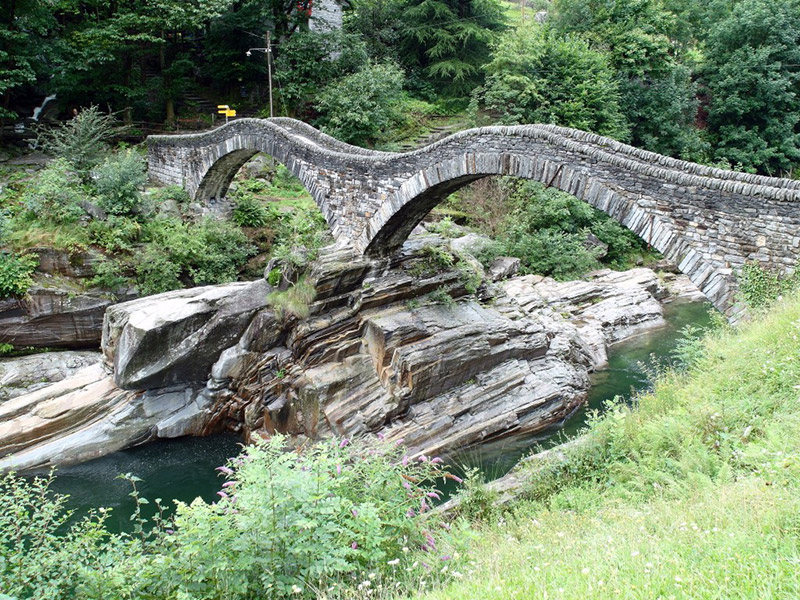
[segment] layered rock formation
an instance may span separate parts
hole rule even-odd
[[[537,276],[521,276],[493,283],[488,279],[472,294],[480,269],[457,241],[426,234],[413,236],[392,259],[370,260],[336,248],[325,249],[307,277],[317,291],[304,319],[294,316],[264,280],[172,292],[113,306],[106,314],[103,341],[106,364],[91,367],[51,387],[0,404],[0,468],[37,466],[83,459],[154,438],[234,429],[248,436],[287,432],[301,439],[380,432],[391,439],[403,438],[415,453],[435,454],[502,436],[536,432],[564,419],[585,399],[591,370],[603,364],[610,344],[663,323],[660,300],[669,295],[654,272],[640,268],[626,273],[598,272],[585,281],[559,283]],[[491,277],[502,277],[503,269],[492,270]]]

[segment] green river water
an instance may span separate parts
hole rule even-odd
[[[143,480],[137,484],[140,495],[151,500],[159,497],[165,505],[172,506],[174,500],[189,502],[198,496],[207,501],[215,500],[222,481],[215,469],[241,450],[240,440],[234,435],[218,435],[205,438],[187,438],[157,441],[77,465],[59,469],[52,487],[56,491],[70,496],[69,505],[80,517],[88,508],[107,507],[113,509],[107,526],[114,531],[130,529],[130,519],[134,506],[130,483],[117,478],[120,474],[131,473]],[[456,473],[472,466],[481,467],[488,480],[503,475],[525,454],[538,445],[553,445],[568,435],[576,433],[584,425],[588,412],[602,407],[604,401],[618,395],[628,398],[632,392],[644,388],[648,381],[641,364],[653,360],[665,363],[680,336],[683,326],[706,327],[709,323],[708,305],[704,303],[684,303],[665,306],[666,327],[642,335],[613,347],[609,352],[609,367],[592,375],[592,387],[587,404],[574,413],[565,423],[537,437],[511,438],[464,451],[449,458]]]

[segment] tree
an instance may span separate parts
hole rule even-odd
[[[733,8],[730,15],[712,27],[705,49],[706,59],[702,73],[710,98],[708,118],[708,133],[716,152],[716,157],[770,174],[776,175],[789,172],[800,163],[800,4],[795,0],[744,0]]]
[[[4,3],[0,13],[0,139],[2,139],[2,130],[6,119],[19,117],[10,107],[13,95],[24,90],[26,86],[34,84],[38,78],[44,74],[48,54],[51,46],[50,34],[57,28],[57,22],[54,17],[52,2],[40,0],[12,0]]]
[[[412,71],[417,71],[432,82],[437,89],[452,95],[467,94],[480,83],[482,75],[481,68],[488,58],[490,46],[497,34],[505,28],[505,18],[501,7],[497,0],[400,0],[400,17],[401,21],[399,55],[402,64]]]
[[[586,41],[572,36],[562,36],[545,27],[526,29],[522,28],[504,35],[494,49],[491,62],[486,67],[486,84],[475,93],[474,106],[486,109],[504,124],[536,123],[551,123],[591,131],[625,140],[628,134],[627,123],[620,109],[618,84],[605,54],[591,49]]]
[[[691,70],[682,63],[677,53],[679,46],[674,37],[681,32],[676,16],[666,10],[658,0],[632,0],[607,2],[602,0],[555,0],[553,25],[560,32],[579,35],[587,39],[592,47],[606,53],[618,80],[620,95],[620,107],[631,126],[631,143],[662,154],[681,156],[691,159],[700,159],[702,145],[694,125],[697,109],[696,88],[691,78]]]
[[[365,144],[374,140],[380,132],[392,125],[396,117],[395,106],[401,97],[404,74],[398,66],[390,63],[383,64],[369,64],[356,73],[346,76],[332,83],[319,96],[316,107],[322,115],[317,123],[327,133],[344,141],[356,144]]]

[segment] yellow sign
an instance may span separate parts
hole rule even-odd
[[[236,110],[230,109],[229,109],[225,111],[219,111],[224,113],[226,116],[227,117],[235,117],[236,115]]]
[[[229,109],[229,105],[217,105],[218,110],[219,109],[223,109],[227,110]]]

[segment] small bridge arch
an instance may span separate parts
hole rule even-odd
[[[717,308],[731,315],[736,289],[735,270],[748,261],[757,261],[767,267],[785,271],[794,269],[800,252],[800,182],[727,171],[656,155],[595,134],[548,125],[486,127],[459,132],[427,147],[407,153],[387,153],[360,148],[338,141],[297,120],[281,119],[241,119],[203,134],[148,137],[150,176],[159,183],[184,185],[197,201],[223,196],[235,173],[256,152],[266,152],[281,162],[311,191],[337,242],[373,256],[388,255],[400,246],[417,223],[445,196],[470,182],[490,175],[506,175],[536,180],[576,196],[610,215],[663,253],[687,274]]]

